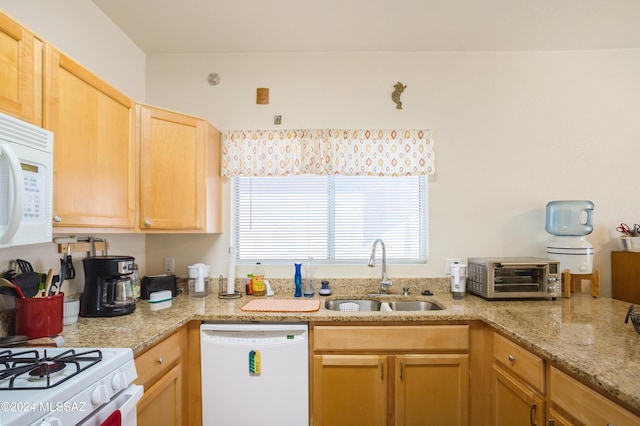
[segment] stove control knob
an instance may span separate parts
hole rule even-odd
[[[118,372],[113,376],[111,385],[112,385],[113,390],[116,392],[126,388],[128,384],[127,382],[126,375],[124,372]]]
[[[92,392],[91,396],[91,400],[94,405],[98,405],[107,403],[111,399],[107,387],[103,384],[98,384]]]

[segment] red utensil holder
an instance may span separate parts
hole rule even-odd
[[[60,293],[53,296],[46,297],[20,298],[15,298],[15,327],[17,335],[25,335],[32,339],[44,337],[54,336],[60,333],[63,328],[63,304],[64,294]]]

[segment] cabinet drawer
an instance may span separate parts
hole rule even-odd
[[[157,344],[147,351],[135,358],[135,361],[138,377],[135,383],[143,385],[145,389],[179,362],[181,358],[182,339],[183,332],[177,332]]]
[[[359,351],[363,350],[374,351],[437,352],[469,352],[469,325],[434,325],[432,326],[318,326],[313,328],[313,346],[315,351]]]
[[[640,424],[640,418],[601,395],[574,379],[563,373],[554,367],[550,368],[550,383],[549,385],[551,402],[564,410],[581,423],[586,424],[598,424],[625,425]]]
[[[537,390],[544,393],[544,363],[543,359],[535,355],[499,334],[494,333],[493,344],[493,355],[495,361],[501,364],[509,371],[515,374],[526,381],[530,385]]]

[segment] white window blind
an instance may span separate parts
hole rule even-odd
[[[425,263],[427,258],[427,180],[425,176],[383,177],[379,176],[300,175],[276,177],[233,177],[235,247],[240,261],[268,261],[287,261],[310,258],[327,263],[365,263],[371,252],[371,247],[376,237],[385,240],[387,259],[390,263]]]

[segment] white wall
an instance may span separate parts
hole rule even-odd
[[[544,231],[546,202],[564,199],[587,199],[595,202],[594,231],[588,238],[596,252],[594,264],[601,270],[603,295],[610,295],[610,251],[616,249],[615,228],[621,221],[640,222],[640,198],[634,193],[640,180],[640,169],[634,163],[640,156],[640,49],[610,51],[390,53],[147,55],[146,94],[149,103],[207,118],[222,131],[241,128],[274,128],[273,115],[282,114],[282,128],[317,127],[430,128],[434,132],[437,174],[429,181],[430,262],[426,265],[389,267],[389,277],[442,276],[444,257],[543,255],[549,235]],[[201,238],[173,236],[163,245],[147,244],[147,262],[161,268],[162,256],[175,256],[177,268],[199,260],[213,264],[212,275],[226,274],[226,250],[229,241],[228,198],[225,198],[225,232],[221,237]],[[318,273],[322,276],[377,276],[380,271],[361,266],[325,268]],[[389,97],[397,80],[408,86],[401,98],[405,107],[398,111]],[[270,105],[255,105],[257,87],[270,87]],[[267,275],[289,277],[292,267],[271,267]],[[207,85],[206,78],[210,72],[220,73],[221,83],[217,86]],[[238,268],[237,277],[251,270]],[[193,250],[189,250],[189,241],[197,241]]]
[[[144,53],[90,1],[80,0],[0,0],[0,10],[31,30],[44,40],[51,43],[81,64],[135,100],[144,101],[145,59]],[[0,250],[0,271],[7,269],[10,261],[19,258],[31,261],[38,271],[44,272],[53,267],[55,275],[60,271],[59,255],[54,244],[39,244],[35,245]],[[144,235],[107,235],[111,248],[110,254],[130,255],[135,257],[143,272],[145,267],[144,246]],[[74,253],[74,265],[77,275],[76,279],[67,282],[63,287],[65,294],[75,294],[82,291],[84,284],[84,274],[81,260],[87,253]],[[9,298],[0,295],[0,309],[7,305]]]

